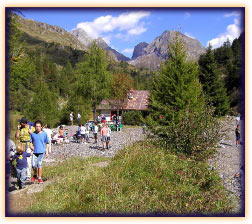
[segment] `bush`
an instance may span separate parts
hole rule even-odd
[[[152,121],[148,122],[153,132],[158,138],[160,141],[160,145],[169,150],[179,154],[183,154],[187,156],[193,157],[198,160],[204,160],[206,159],[215,152],[216,146],[220,139],[220,131],[218,119],[213,117],[214,109],[206,106],[204,110],[200,112],[188,112],[184,114],[179,116],[180,117],[178,121],[170,120],[168,125],[161,126],[152,125]]]
[[[122,114],[124,115],[122,117],[124,124],[129,125],[141,125],[143,121],[143,117],[141,112],[139,111],[129,111]]]

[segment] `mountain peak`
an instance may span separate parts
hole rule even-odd
[[[146,53],[145,50],[145,49],[148,45],[148,43],[144,42],[140,42],[139,44],[135,46],[131,60],[133,60],[140,56],[144,55]]]
[[[168,59],[169,58],[168,47],[171,43],[174,37],[178,35],[182,40],[189,59],[198,60],[199,56],[205,52],[205,50],[204,46],[202,46],[198,40],[188,37],[181,33],[177,31],[170,30],[165,30],[162,34],[154,39],[150,44],[142,43],[138,44],[134,49],[134,51],[132,59],[130,60],[130,64],[132,64],[138,67],[143,67],[148,68],[152,70],[156,70],[159,66],[161,62]]]
[[[93,39],[89,36],[88,35],[84,30],[80,28],[77,28],[69,32],[73,35],[83,44],[87,47],[88,46],[92,43]]]

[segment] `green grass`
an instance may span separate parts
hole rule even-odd
[[[206,163],[191,160],[184,157],[180,157],[164,151],[149,142],[140,142],[121,151],[114,157],[106,168],[94,167],[93,163],[106,159],[104,158],[73,159],[54,167],[45,167],[43,177],[54,182],[45,188],[43,192],[36,194],[34,202],[27,211],[33,213],[70,213],[74,214],[93,213],[102,214],[106,213],[127,214],[143,214],[147,213],[172,214],[180,215],[189,214],[224,214],[231,213],[232,207],[228,194],[223,187],[220,179],[215,171],[211,171]]]
[[[9,138],[13,140],[14,142],[15,138],[15,135],[19,121],[23,116],[22,114],[16,111],[10,111],[9,114]]]

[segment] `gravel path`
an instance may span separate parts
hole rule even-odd
[[[241,185],[244,181],[244,167],[242,163],[242,159],[244,154],[244,149],[243,145],[236,147],[235,141],[236,139],[235,135],[236,121],[235,117],[228,117],[222,122],[221,127],[222,127],[221,131],[223,135],[223,137],[218,146],[218,151],[213,158],[208,161],[209,165],[218,172],[219,176],[222,178],[223,184],[226,189],[231,192],[231,196],[236,202],[236,211],[240,210],[242,205],[243,191]]]
[[[43,160],[47,163],[58,161],[62,161],[68,158],[77,156],[83,158],[91,156],[95,156],[112,157],[121,149],[128,145],[132,144],[137,141],[142,140],[146,137],[142,134],[142,130],[141,126],[136,128],[125,128],[121,131],[111,133],[111,139],[110,143],[111,147],[109,150],[102,151],[102,146],[101,137],[98,132],[98,143],[94,145],[93,133],[90,132],[90,143],[84,144],[71,141],[69,144],[60,144],[52,145],[52,153],[48,157]],[[64,127],[67,128],[69,133],[75,133],[77,129],[77,126],[68,126]]]

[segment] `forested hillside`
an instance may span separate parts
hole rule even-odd
[[[95,42],[89,49],[85,51],[74,49],[69,46],[64,46],[54,42],[48,42],[37,39],[23,32],[19,28],[19,24],[16,15],[10,16],[9,37],[9,72],[8,76],[9,92],[9,110],[21,112],[23,115],[32,120],[40,118],[49,124],[54,125],[67,122],[69,111],[73,111],[74,113],[81,112],[83,121],[92,117],[92,111],[95,105],[97,106],[102,100],[101,96],[104,98],[113,98],[113,91],[111,91],[111,86],[113,79],[116,75],[128,75],[134,84],[129,88],[142,89],[147,89],[149,77],[153,73],[145,69],[138,69],[124,61],[119,62],[108,56],[107,52],[99,48]],[[94,83],[100,83],[105,85],[100,85],[96,91],[95,95],[89,94]],[[118,89],[124,83],[117,83]],[[91,59],[96,60],[96,65],[91,60]],[[94,96],[97,100],[93,100]]]

